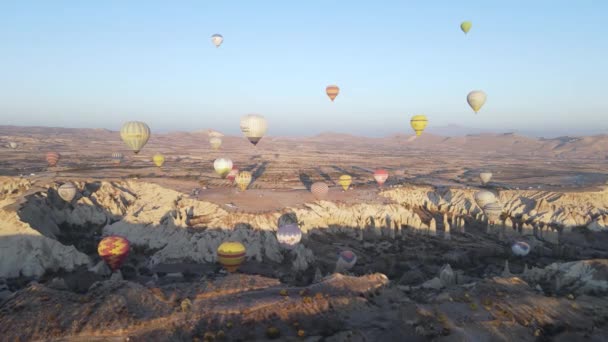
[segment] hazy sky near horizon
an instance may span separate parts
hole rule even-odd
[[[542,135],[608,133],[608,27],[605,23],[608,1],[597,0],[429,1],[105,1],[22,1],[0,1],[0,125],[20,125],[119,128],[124,121],[143,120],[155,131],[213,128],[231,134],[238,133],[240,116],[257,112],[269,119],[269,135],[313,135],[326,130],[375,136],[397,133],[411,133],[409,118],[415,114],[425,114],[430,119],[429,128],[451,124],[497,131],[537,132]],[[476,116],[465,101],[468,91],[484,89],[489,99]],[[338,84],[342,91],[333,104],[324,93],[328,84]],[[224,44],[216,49],[209,39],[214,32],[224,35]],[[464,35],[459,26],[464,19],[474,23],[469,35]]]

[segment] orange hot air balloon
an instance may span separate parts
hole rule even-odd
[[[49,167],[53,167],[56,166],[60,158],[60,154],[56,152],[48,152],[46,155],[46,160],[48,164]]]
[[[98,248],[98,253],[103,260],[108,264],[112,271],[114,271],[121,267],[123,263],[126,259],[128,255],[130,249],[130,245],[129,241],[125,238],[120,236],[108,236],[100,241]]]
[[[327,195],[329,190],[329,188],[327,184],[323,182],[316,182],[311,185],[311,190],[310,190],[314,197],[318,200],[324,199]]]
[[[333,102],[339,93],[340,90],[338,86],[336,85],[330,85],[326,87],[326,91],[327,95],[331,100]]]
[[[387,171],[382,169],[381,169],[374,171],[374,178],[380,187],[381,186],[382,186],[388,178],[388,176],[389,176]]]

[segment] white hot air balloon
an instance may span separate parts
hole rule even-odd
[[[481,190],[477,192],[476,192],[474,196],[474,198],[478,206],[479,206],[482,210],[486,204],[492,203],[497,201],[496,196],[492,192],[485,190]]]
[[[77,192],[77,190],[76,186],[72,183],[68,182],[63,184],[58,188],[57,192],[62,199],[67,202],[71,202],[74,198]]]
[[[216,172],[217,173],[223,178],[225,178],[230,171],[231,171],[233,166],[233,162],[229,159],[225,158],[219,158],[214,161],[214,168]]]
[[[525,242],[521,241],[517,241],[519,242],[514,243],[511,248],[513,253],[514,254],[518,256],[525,256],[530,253],[531,248],[529,244]]]
[[[148,141],[150,137],[150,129],[147,124],[137,121],[133,121],[131,122],[126,122],[122,127],[120,133],[122,139],[128,147],[129,147],[133,150],[135,154],[138,154]]]
[[[481,181],[482,185],[485,185],[490,182],[491,179],[493,175],[491,172],[481,172],[479,176],[480,176]]]
[[[493,224],[499,221],[503,210],[503,207],[497,202],[494,202],[487,204],[483,207],[483,211],[486,216],[487,217],[490,224]]]
[[[16,142],[9,142],[8,145],[8,147],[12,149],[16,149],[18,145],[17,144]]]
[[[211,40],[212,42],[218,49],[221,44],[222,44],[223,40],[223,36],[219,34],[214,34],[211,36]]]
[[[265,134],[267,130],[267,121],[263,116],[255,114],[250,114],[242,117],[240,121],[240,126],[241,130],[247,139],[255,146]]]
[[[476,91],[471,91],[467,96],[467,101],[472,109],[473,109],[476,114],[486,102],[487,95],[483,91],[479,90],[474,90]]]
[[[218,150],[222,144],[222,139],[219,137],[210,137],[209,141],[211,146],[214,150]]]

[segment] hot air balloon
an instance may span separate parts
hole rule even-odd
[[[519,242],[514,243],[511,248],[513,253],[514,254],[518,256],[524,256],[528,255],[531,249],[530,245],[528,243],[521,241],[517,241]]]
[[[222,139],[219,137],[211,137],[209,140],[210,144],[214,150],[218,150],[222,144]]]
[[[223,36],[219,34],[214,34],[211,36],[211,40],[212,42],[218,49],[221,44],[222,44],[223,40]]]
[[[484,214],[487,216],[489,223],[493,224],[500,220],[500,216],[501,216],[503,210],[502,205],[501,205],[497,202],[491,202],[493,203],[486,204],[483,208]]]
[[[297,224],[287,224],[279,227],[277,231],[277,239],[279,243],[282,247],[290,250],[295,248],[297,244],[301,241],[302,235],[301,229],[299,228]]]
[[[481,172],[479,176],[480,176],[481,181],[482,185],[485,185],[490,182],[491,179],[493,174],[490,172]]]
[[[343,187],[344,191],[348,190],[349,187],[352,182],[352,177],[349,175],[341,175],[339,178],[339,179],[338,183]]]
[[[245,191],[251,182],[252,180],[252,175],[249,171],[243,171],[239,173],[238,174],[235,180],[241,191]]]
[[[153,163],[158,167],[162,167],[165,161],[165,157],[161,154],[155,154],[153,157]]]
[[[217,252],[218,258],[218,262],[229,272],[235,272],[243,262],[245,260],[246,252],[246,248],[242,243],[238,242],[233,242],[229,241],[221,244],[218,248]]]
[[[375,171],[373,176],[379,186],[382,186],[388,178],[389,175],[387,171],[382,169],[380,169]]]
[[[225,135],[220,132],[210,129],[209,128],[208,133],[209,138],[216,137],[220,138],[225,137],[223,136]]]
[[[46,155],[46,160],[48,164],[49,167],[55,167],[57,164],[60,158],[60,154],[56,152],[48,152]]]
[[[233,164],[231,160],[226,158],[219,158],[214,161],[214,168],[216,172],[221,178],[225,178],[232,168]]]
[[[125,238],[120,236],[108,236],[101,240],[98,246],[98,253],[103,260],[108,264],[112,271],[114,271],[121,267],[123,263],[126,259],[128,255],[130,249],[130,245],[129,241]]]
[[[121,153],[119,152],[114,152],[113,154],[112,152],[111,158],[113,162],[113,163],[117,165],[121,163],[124,157],[125,156]]]
[[[467,101],[470,106],[474,111],[476,113],[480,110],[483,105],[485,104],[487,96],[484,92],[479,90],[474,90],[476,91],[471,91],[467,96]]]
[[[326,87],[326,92],[327,96],[331,99],[332,103],[338,95],[340,90],[338,86],[336,85],[330,85]]]
[[[420,136],[428,124],[428,121],[425,115],[416,115],[411,118],[410,122],[411,128],[415,131],[416,135],[416,136]]]
[[[352,268],[356,263],[357,259],[356,255],[351,251],[347,250],[339,252],[338,254],[338,258],[336,268],[338,270],[348,270]]]
[[[462,31],[466,34],[468,33],[472,26],[472,22],[468,21],[465,21],[461,23],[460,27]]]
[[[227,174],[226,179],[228,179],[231,183],[235,183],[234,182],[239,172],[239,169],[235,166],[233,164],[231,171]]]
[[[255,147],[258,143],[267,131],[267,121],[263,116],[255,114],[250,114],[242,117],[240,121],[240,126],[241,130],[245,136]]]
[[[481,190],[477,192],[476,192],[474,196],[474,198],[479,208],[483,209],[486,204],[492,203],[497,201],[496,196],[492,192],[485,190]]]
[[[67,202],[71,202],[74,198],[77,192],[77,188],[76,188],[75,184],[71,183],[72,182],[68,182],[63,184],[58,188],[57,192],[60,197],[65,201]]]
[[[133,121],[127,122],[122,126],[120,133],[122,139],[126,145],[132,149],[135,154],[138,154],[148,141],[150,137],[150,129],[147,124],[137,121]]]
[[[311,185],[311,190],[310,190],[314,197],[318,200],[324,199],[327,195],[329,190],[329,188],[327,184],[323,182],[316,182]]]
[[[16,149],[18,145],[16,142],[9,142],[8,145],[8,147],[12,149]]]

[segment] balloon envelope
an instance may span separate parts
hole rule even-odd
[[[468,33],[472,26],[472,22],[468,21],[465,21],[461,23],[460,27],[462,31],[466,34]]]
[[[57,191],[59,195],[63,200],[67,202],[71,202],[74,198],[77,192],[77,188],[76,187],[73,183],[69,182],[63,184],[59,187]]]
[[[329,190],[329,188],[327,184],[323,182],[316,182],[311,185],[311,190],[310,190],[314,197],[318,200],[324,199],[327,195]]]
[[[98,248],[98,253],[103,260],[107,263],[110,268],[114,271],[122,266],[128,255],[130,249],[130,245],[129,241],[125,238],[120,236],[108,236],[100,241]]]
[[[301,229],[299,228],[297,224],[288,224],[279,227],[277,231],[277,239],[280,245],[287,249],[291,249],[295,248],[297,244],[301,241],[302,235]]]
[[[490,172],[481,172],[479,176],[480,176],[481,182],[484,185],[490,182],[491,179],[493,174]]]
[[[223,36],[219,34],[213,34],[211,37],[212,44],[213,43],[216,47],[216,48],[220,46],[222,44],[223,40]]]
[[[8,147],[12,149],[16,149],[18,145],[17,144],[16,142],[9,142],[8,145]]]
[[[330,85],[326,87],[326,92],[327,96],[331,99],[332,103],[338,95],[340,90],[338,86],[336,85]]]
[[[112,161],[116,164],[120,164],[122,161],[124,157],[124,155],[122,153],[118,152],[113,152],[111,156]]]
[[[349,175],[341,175],[338,182],[343,188],[346,191],[348,189],[352,182],[352,177]]]
[[[529,244],[525,242],[521,241],[514,243],[511,248],[513,253],[518,256],[525,256],[530,253],[531,248]]]
[[[218,150],[222,144],[222,139],[219,137],[211,137],[209,140],[211,146],[214,150]]]
[[[239,172],[239,169],[235,166],[233,165],[231,170],[230,171],[227,175],[226,177],[231,183],[235,183],[234,182]]]
[[[476,192],[474,196],[474,198],[479,208],[483,209],[486,204],[492,203],[497,201],[496,196],[492,192],[485,190],[481,190],[477,192]]]
[[[343,251],[341,251],[338,255],[337,266],[341,269],[348,270],[352,268],[356,263],[357,259],[356,255],[351,251],[347,250]]]
[[[241,191],[245,191],[251,182],[252,180],[252,175],[250,172],[246,171],[241,171],[237,176],[235,180]]]
[[[473,109],[475,113],[477,113],[485,103],[487,98],[486,94],[482,91],[478,90],[474,90],[476,91],[471,91],[467,96],[467,101],[472,109]]]
[[[122,139],[127,146],[132,149],[135,154],[139,153],[139,152],[145,145],[148,141],[150,137],[150,129],[147,124],[137,121],[133,121],[127,122],[122,126],[120,133]]]
[[[484,214],[487,216],[489,222],[495,222],[499,220],[503,210],[502,205],[501,206],[498,202],[495,202],[487,204],[483,207]]]
[[[232,168],[233,164],[231,160],[226,158],[219,158],[214,161],[214,167],[215,171],[221,178],[225,178]]]
[[[374,178],[380,187],[381,186],[382,186],[388,178],[388,176],[389,176],[387,171],[382,169],[381,169],[374,171]]]
[[[46,160],[48,164],[49,167],[53,167],[56,166],[60,158],[60,154],[56,152],[48,152],[46,155]]]
[[[249,141],[255,146],[261,139],[265,134],[267,130],[267,121],[263,116],[255,114],[250,114],[242,117],[240,121],[240,127],[242,132]]]
[[[410,122],[411,128],[415,131],[416,135],[416,136],[420,136],[428,124],[428,121],[425,115],[416,115],[411,118]]]
[[[165,157],[161,154],[157,154],[153,156],[153,160],[154,164],[158,167],[160,167],[164,164],[165,160]]]
[[[222,243],[217,250],[218,262],[229,272],[235,272],[245,259],[246,253],[246,248],[242,243],[238,242],[233,242],[230,241]]]

